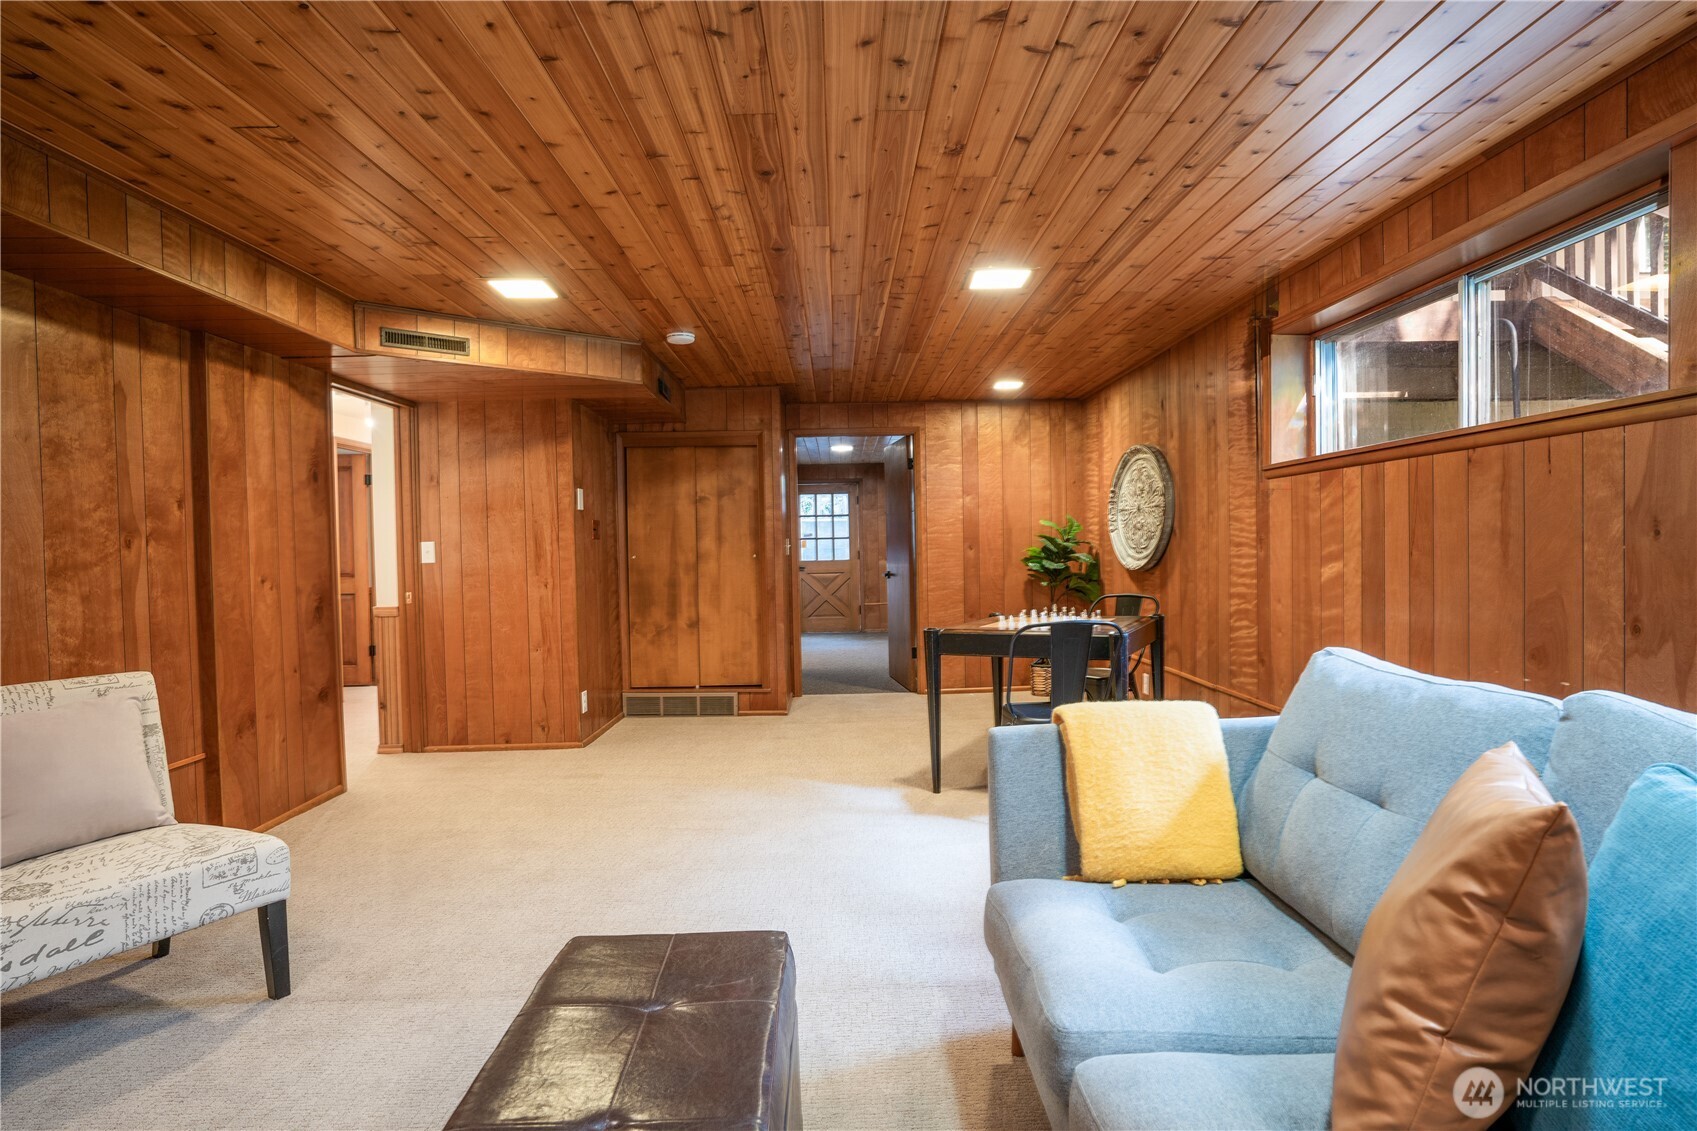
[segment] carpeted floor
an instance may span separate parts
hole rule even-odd
[[[803,695],[820,694],[828,695],[897,692],[904,690],[889,675],[888,642],[884,634],[850,633],[806,633],[801,636],[802,685]]]
[[[294,996],[276,1003],[265,999],[254,914],[181,935],[167,960],[122,955],[6,995],[3,1020],[3,1110],[7,1130],[30,1128],[439,1128],[551,956],[572,934],[779,927],[788,931],[798,957],[804,1116],[810,1129],[1037,1128],[1045,1122],[1025,1064],[1009,1057],[1007,1019],[979,928],[987,868],[981,696],[945,696],[945,793],[930,795],[921,696],[803,697],[789,717],[624,721],[586,751],[380,756],[350,752],[350,793],[278,828],[295,853],[290,909]],[[375,718],[350,707],[349,724],[361,746],[374,742]]]

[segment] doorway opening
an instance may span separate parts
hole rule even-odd
[[[851,694],[916,690],[915,631],[914,441],[911,435],[884,434],[796,436],[792,545],[798,630],[798,685],[802,694]]]
[[[338,598],[337,612],[341,652],[347,777],[351,787],[378,754],[401,751],[397,677],[401,660],[400,579],[397,436],[398,413],[393,406],[335,388],[332,392],[332,422],[336,493]]]

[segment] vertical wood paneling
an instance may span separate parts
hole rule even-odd
[[[1619,690],[1624,689],[1624,645],[1625,623],[1623,575],[1624,559],[1625,429],[1609,428],[1583,434],[1584,516],[1583,592],[1584,662],[1583,671],[1585,687]]]
[[[1259,508],[1226,506],[1209,453],[1217,446],[1197,417],[1216,414],[1218,397],[1253,397],[1249,387],[1218,376],[1253,359],[1232,360],[1228,335],[1209,328],[1105,389],[1088,402],[1091,517],[1104,512],[1112,469],[1125,446],[1160,442],[1174,468],[1178,504],[1174,536],[1162,564],[1130,578],[1108,557],[1109,589],[1126,586],[1158,593],[1169,616],[1169,667],[1236,691],[1235,713],[1253,712],[1252,698],[1282,703],[1315,648],[1346,643],[1419,670],[1563,695],[1587,688],[1615,688],[1687,709],[1696,707],[1697,512],[1697,415],[1264,480],[1257,469],[1228,464],[1224,492],[1254,492]],[[1222,615],[1249,621],[1270,666],[1263,687],[1218,653]],[[1265,549],[1264,584],[1253,588],[1225,585],[1219,563],[1252,520],[1254,540]],[[1201,693],[1180,677],[1180,694]]]
[[[40,681],[51,677],[43,541],[42,476],[37,370],[35,286],[20,276],[3,273],[3,319],[0,323],[0,452],[0,513],[4,522],[4,538],[0,540],[0,568],[3,572],[3,587],[0,591],[0,679],[7,683]]]
[[[421,566],[426,747],[479,749],[497,746],[570,746],[598,732],[622,713],[617,574],[613,574],[616,515],[611,430],[599,416],[566,400],[525,400],[423,404],[419,411],[421,537],[436,544],[436,563]],[[585,511],[576,511],[575,490],[584,487]],[[589,712],[579,709],[582,690],[591,691]]]
[[[1469,677],[1510,686],[1521,685],[1525,670],[1524,603],[1509,596],[1518,589],[1524,592],[1525,496],[1521,445],[1497,445],[1468,451],[1466,570],[1469,582],[1467,592],[1468,627],[1466,672]]]
[[[204,362],[192,362],[188,333],[4,275],[4,515],[5,649],[0,676],[8,682],[139,669],[151,671],[157,685],[178,818],[256,827],[340,791],[342,778],[339,681],[329,594],[334,586],[328,490],[328,391],[324,375],[214,339],[205,340]],[[206,483],[207,514],[198,522],[191,484]],[[195,397],[204,405],[205,429],[193,424]],[[203,717],[217,720],[216,733],[202,734]],[[196,594],[208,590],[204,623]],[[212,572],[200,575],[201,545]]]
[[[1583,435],[1569,435],[1519,444],[1524,457],[1525,587],[1523,603],[1525,686],[1534,692],[1561,697],[1583,687],[1584,497]]]
[[[484,406],[485,542],[488,577],[490,699],[494,741],[500,745],[547,740],[531,724],[531,664],[533,651],[546,643],[530,636],[528,598],[533,591],[544,592],[552,582],[553,563],[544,562],[536,569],[526,559],[526,514],[533,501],[525,497],[525,453],[532,444],[549,449],[554,444],[551,428],[546,437],[528,437],[524,434],[522,401],[490,401]],[[534,502],[552,516],[552,493]]]
[[[393,753],[402,750],[402,706],[405,695],[405,665],[401,647],[399,607],[373,608],[373,637],[377,651],[374,667],[378,704],[378,748],[380,753]]]
[[[1660,702],[1690,705],[1697,696],[1697,528],[1697,416],[1688,416],[1627,428],[1625,440],[1624,595],[1625,624],[1624,689],[1627,693]]]
[[[1469,500],[1469,452],[1442,453],[1433,458],[1434,537],[1433,542],[1433,650],[1431,671],[1445,676],[1467,678],[1470,650]]]
[[[589,710],[581,716],[581,736],[587,740],[622,715],[623,665],[623,636],[619,612],[619,563],[616,538],[618,501],[615,468],[615,437],[610,424],[588,407],[561,404],[560,412],[569,413],[572,438],[572,466],[576,487],[584,490],[584,510],[576,513],[575,534],[576,558],[575,624],[580,688],[588,693]]]
[[[342,742],[341,667],[337,630],[328,379],[323,373],[212,337],[205,339],[206,432],[212,601],[211,656],[218,699],[215,749],[224,821],[260,828],[342,791],[345,785]]]

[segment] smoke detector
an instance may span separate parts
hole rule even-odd
[[[668,344],[676,346],[684,346],[693,344],[696,339],[695,332],[687,330],[675,330],[665,334],[665,340]]]

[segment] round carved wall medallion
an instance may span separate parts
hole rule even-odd
[[[1174,503],[1172,479],[1168,463],[1160,449],[1152,445],[1137,445],[1125,451],[1114,473],[1109,502],[1108,524],[1112,546],[1118,559],[1125,568],[1132,571],[1146,570],[1158,563],[1166,549],[1172,532]]]

